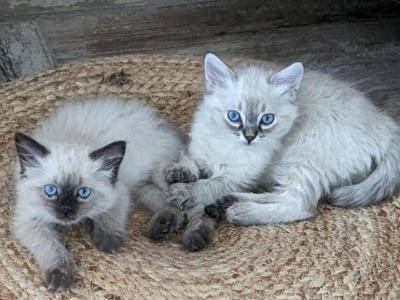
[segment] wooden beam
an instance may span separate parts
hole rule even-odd
[[[25,22],[17,24],[0,23],[0,81],[9,81],[18,77],[30,74],[34,72],[52,67],[55,65],[55,61],[53,57],[34,22]]]

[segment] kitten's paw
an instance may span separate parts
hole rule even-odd
[[[193,182],[197,180],[197,177],[193,174],[191,172],[188,168],[179,165],[175,165],[165,171],[165,178],[166,182],[170,185],[176,183],[188,183]]]
[[[92,235],[92,241],[96,248],[104,252],[107,252],[112,253],[117,251],[124,243],[124,234],[120,232],[111,233],[100,228],[95,226]]]
[[[259,209],[256,203],[246,202],[238,202],[240,203],[235,203],[231,206],[226,209],[225,214],[225,218],[227,222],[238,225],[261,225],[265,223],[265,220],[259,220],[255,218],[255,212]],[[268,213],[265,214],[268,215]]]
[[[49,289],[55,291],[59,291],[61,292],[67,290],[72,284],[74,280],[74,268],[72,264],[67,264],[65,263],[54,268],[46,271],[44,273],[44,279]]]
[[[187,210],[194,207],[195,205],[195,201],[193,195],[193,183],[178,183],[171,185],[169,190],[168,193],[168,200],[167,198],[168,203],[175,207],[179,208],[181,210]]]
[[[184,246],[188,251],[193,252],[202,250],[208,246],[211,242],[214,234],[214,230],[211,228],[205,225],[200,225],[197,229],[191,230],[190,229],[184,232],[182,241]]]
[[[205,213],[212,218],[217,220],[220,221],[224,220],[226,217],[226,213],[227,209],[233,205],[234,203],[238,202],[238,198],[232,195],[226,195],[222,197],[218,199],[217,199],[215,204],[212,204],[205,207]]]
[[[182,212],[175,208],[169,208],[160,211],[153,216],[150,221],[148,226],[147,233],[148,237],[153,240],[160,240],[167,239],[171,233],[175,232],[180,226],[182,222]]]

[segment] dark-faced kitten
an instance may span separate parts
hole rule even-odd
[[[162,171],[164,165],[176,161],[179,155],[180,141],[175,131],[149,107],[139,102],[114,98],[88,99],[84,101],[67,104],[61,107],[35,129],[31,137],[17,132],[15,139],[19,160],[15,171],[16,193],[17,199],[14,212],[13,231],[16,237],[34,257],[49,288],[55,290],[64,290],[72,284],[74,276],[74,261],[60,240],[53,225],[62,225],[67,226],[88,219],[93,223],[92,239],[95,246],[102,251],[113,252],[123,244],[127,219],[131,204],[130,200],[133,193],[138,196],[134,200],[141,202],[155,212],[164,206],[166,196],[164,192],[166,185]]]

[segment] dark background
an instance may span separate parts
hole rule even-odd
[[[70,61],[94,57],[133,53],[195,54],[200,57],[210,50],[222,56],[234,55],[288,63],[299,60],[304,62],[306,66],[317,66],[352,81],[373,95],[383,98],[400,97],[400,0],[369,0],[349,1],[327,0],[314,1],[298,0],[251,1],[205,0],[115,0],[111,1],[51,0],[0,0],[0,82],[4,82]]]

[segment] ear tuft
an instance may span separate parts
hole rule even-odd
[[[90,153],[89,157],[93,160],[97,160],[101,161],[101,166],[99,171],[105,171],[107,172],[111,182],[113,184],[116,182],[120,165],[124,157],[126,149],[126,141],[116,141]]]
[[[15,135],[15,143],[20,163],[21,173],[22,175],[25,171],[27,167],[37,167],[39,164],[39,159],[47,156],[51,152],[47,148],[37,142],[32,138],[24,134],[16,132]]]
[[[299,89],[303,76],[304,71],[303,64],[299,62],[297,62],[277,73],[273,75],[270,79],[270,83],[271,83],[281,89],[281,94],[285,93],[289,91],[295,92]]]
[[[205,75],[207,87],[207,89],[211,90],[217,88],[224,88],[230,85],[234,80],[234,74],[232,70],[220,59],[216,55],[212,53],[207,53],[204,60]]]

